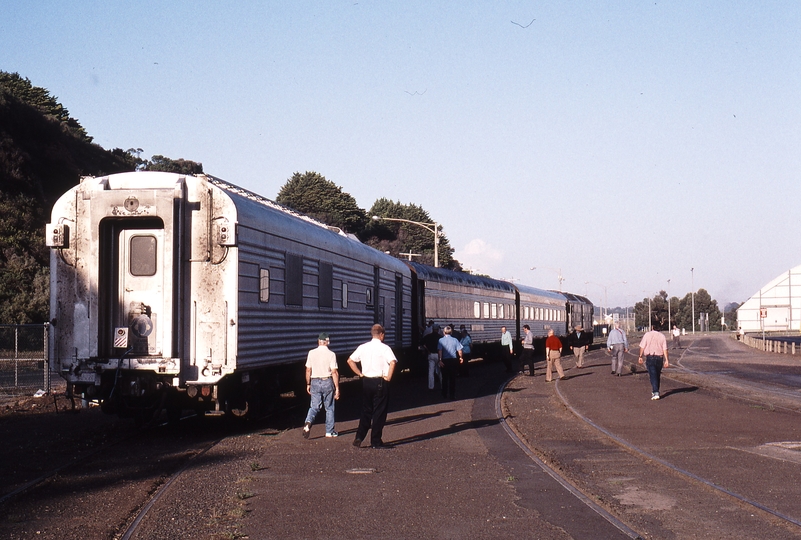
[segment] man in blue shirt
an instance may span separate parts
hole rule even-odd
[[[449,325],[444,328],[444,336],[439,340],[438,347],[438,352],[442,374],[442,394],[443,398],[455,399],[455,387],[459,364],[463,362],[462,349],[462,344],[452,336],[452,329]]]

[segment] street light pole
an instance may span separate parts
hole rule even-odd
[[[667,280],[668,286],[668,292],[667,296],[668,306],[668,331],[671,331],[672,326],[671,325],[671,320],[670,299],[670,279]]]
[[[602,284],[590,281],[585,281],[585,285],[588,284],[594,284],[599,286],[604,289],[604,301],[603,314],[605,319],[608,314],[608,297],[607,293],[608,287]],[[620,282],[616,282],[610,285],[610,286],[618,284],[627,284],[627,281],[622,281]]]
[[[694,287],[694,268],[691,268],[691,288],[692,310],[692,331],[695,335],[695,315],[694,292],[695,294]]]
[[[562,289],[562,283],[565,279],[564,280],[560,267],[559,269],[548,267],[539,267],[539,268],[542,268],[552,270],[556,272],[557,272],[557,277],[559,284],[559,290],[561,293]],[[538,267],[535,267],[531,267],[530,270],[536,270]]]
[[[440,225],[437,223],[425,223],[399,218],[391,218],[373,215],[371,220],[378,221],[391,221],[408,223],[420,226],[426,229],[434,234],[434,267],[439,267],[438,247],[439,241],[439,231]]]

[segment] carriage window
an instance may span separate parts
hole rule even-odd
[[[505,305],[504,304],[500,304],[498,307],[498,318],[504,319],[504,309]]]
[[[133,236],[130,240],[130,253],[129,270],[131,275],[136,276],[155,276],[157,269],[156,237],[147,235],[149,236]]]
[[[490,314],[489,303],[486,303],[486,301],[483,305],[483,316],[485,319],[489,319],[490,318]]]
[[[475,301],[477,302],[474,302],[474,310],[473,308],[474,314],[474,318],[480,318],[481,314],[480,302]]]
[[[348,305],[348,284],[343,282],[342,285],[342,307],[347,309]]]
[[[286,288],[286,304],[301,306],[303,302],[303,259],[299,256],[288,254],[286,256],[286,270],[285,274]]]
[[[322,308],[333,308],[333,265],[329,263],[320,262],[319,267],[319,284],[318,305]]]
[[[269,269],[260,269],[260,302],[266,303],[269,301],[270,289],[270,283],[269,278],[270,276]]]
[[[497,304],[492,303],[494,304],[491,305],[492,309],[492,317],[493,319],[497,319],[498,317],[498,308]]]

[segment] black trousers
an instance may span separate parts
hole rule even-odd
[[[444,366],[442,369],[442,396],[448,398],[455,399],[455,394],[456,380],[460,363],[458,358],[443,358],[442,362]]]
[[[501,357],[505,367],[507,373],[511,373],[513,371],[512,368],[513,355],[508,346],[501,346]]]
[[[523,348],[521,353],[520,360],[520,370],[524,372],[527,364],[529,367],[529,373],[532,377],[534,374],[534,349],[529,349]]]
[[[355,437],[363,441],[366,437],[368,430],[371,430],[371,445],[379,445],[383,444],[382,436],[388,410],[389,386],[388,382],[381,377],[369,378],[366,377],[362,379],[363,390],[362,411],[360,420]]]

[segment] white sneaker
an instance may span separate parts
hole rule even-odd
[[[660,398],[660,397],[659,393],[653,393],[652,396],[651,400],[659,400]]]
[[[333,431],[333,432],[325,434],[325,437],[330,438],[338,437],[338,433],[335,431]]]

